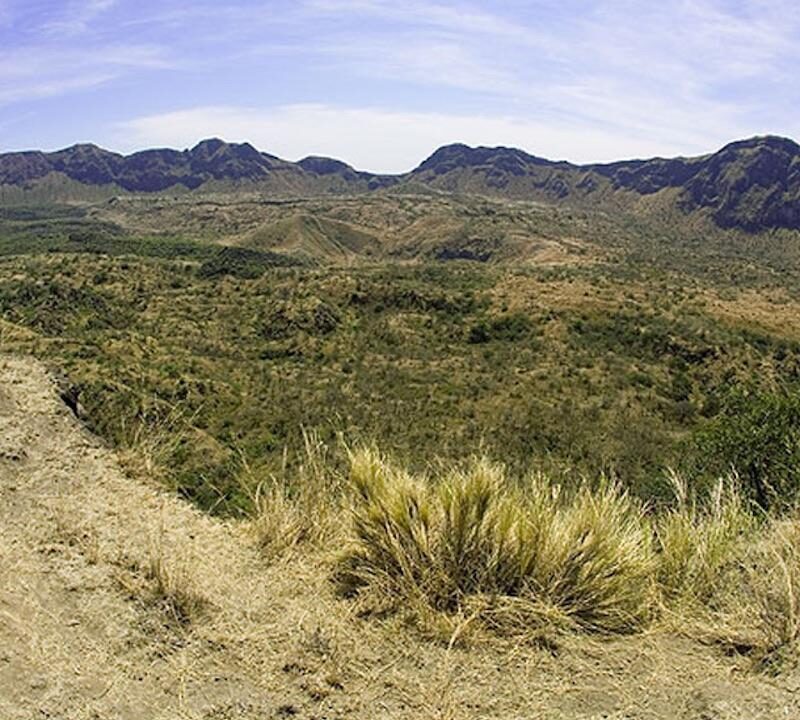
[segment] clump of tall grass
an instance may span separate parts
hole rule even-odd
[[[290,470],[285,455],[282,467],[277,473],[265,472],[251,466],[243,454],[241,458],[241,471],[238,476],[239,488],[248,501],[248,530],[265,556],[275,557],[302,543],[322,544],[340,531],[339,510],[341,495],[341,478],[332,460],[330,446],[321,441],[316,432],[304,430],[302,453],[297,466]]]
[[[211,608],[211,602],[198,584],[192,572],[194,564],[193,559],[181,556],[175,557],[167,553],[164,543],[164,530],[163,524],[158,534],[150,536],[147,563],[143,569],[148,583],[146,596],[154,604],[159,606],[173,619],[181,625],[195,622]]]
[[[797,651],[800,647],[800,520],[795,518],[776,521],[768,525],[740,554],[736,565],[721,584],[716,594],[713,611],[704,615],[702,630],[705,638],[747,655],[759,666],[765,669],[778,669],[785,661],[797,658]]]
[[[662,608],[675,627],[703,640],[715,643],[749,656],[761,667],[776,667],[800,645],[800,520],[789,518],[775,519],[747,501],[736,475],[719,480],[707,498],[698,498],[679,475],[672,475],[676,499],[675,507],[657,516],[654,524],[658,553],[657,577]]]
[[[168,619],[182,626],[190,625],[207,616],[214,606],[209,594],[207,585],[198,569],[197,557],[175,542],[167,526],[167,517],[162,507],[159,525],[148,530],[146,554],[138,557],[121,557],[119,561],[120,570],[116,579],[130,596],[164,612]]]
[[[758,519],[751,506],[743,496],[736,475],[719,479],[707,497],[700,497],[691,490],[685,478],[673,472],[669,476],[675,497],[674,506],[658,515],[654,523],[658,554],[657,580],[665,607],[688,609],[693,605],[708,606],[719,593],[724,578],[740,563],[743,550],[753,538],[759,526]]]
[[[633,631],[645,622],[650,612],[655,556],[642,508],[613,482],[603,481],[596,487],[567,492],[551,485],[541,476],[532,476],[526,486],[513,489],[502,468],[481,459],[464,471],[449,471],[439,478],[420,478],[394,467],[373,450],[360,450],[351,456],[351,478],[355,493],[351,542],[338,561],[337,577],[342,591],[351,594],[370,592],[403,603],[420,603],[437,611],[458,612],[477,607],[487,622],[504,623],[511,617],[525,617],[528,623],[555,622],[601,632]]]
[[[127,421],[125,415],[121,415],[117,436],[120,460],[127,471],[145,481],[166,484],[170,475],[174,457],[184,441],[191,418],[187,419],[181,406],[159,407],[154,400],[148,412],[143,411],[132,421]]]
[[[796,651],[800,642],[800,523],[797,519],[778,522],[772,527],[762,543],[758,544],[746,558],[745,563],[746,582],[744,588],[748,601],[746,605],[752,618],[751,652],[762,665],[778,664],[792,650]]]

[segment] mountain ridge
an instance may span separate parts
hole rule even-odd
[[[800,230],[800,145],[790,138],[767,135],[733,141],[716,152],[698,156],[623,160],[610,163],[577,164],[543,158],[514,147],[473,147],[459,143],[441,146],[410,172],[393,175],[361,171],[338,159],[312,155],[293,163],[259,150],[249,143],[230,143],[218,138],[205,139],[188,149],[155,148],[122,155],[85,142],[50,153],[35,150],[0,154],[0,185],[30,190],[50,177],[62,177],[85,186],[107,187],[135,193],[156,193],[170,190],[235,189],[245,186],[275,195],[322,195],[332,193],[362,193],[403,186],[424,187],[450,193],[486,195],[518,200],[531,200],[604,206],[610,198],[631,206],[637,199],[670,190],[676,195],[668,201],[685,214],[702,213],[720,227],[741,229],[750,232],[780,228]]]

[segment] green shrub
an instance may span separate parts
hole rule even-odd
[[[749,497],[763,509],[785,510],[797,504],[800,487],[800,394],[786,391],[766,392],[739,388],[727,397],[720,413],[707,425],[694,436],[694,470],[707,477],[718,476],[736,470]]]
[[[266,270],[277,267],[289,267],[300,264],[299,262],[287,256],[265,251],[259,251],[243,248],[226,246],[220,249],[210,258],[201,264],[198,270],[198,277],[206,279],[214,279],[226,276],[230,276],[242,279],[252,279],[260,277]]]
[[[529,315],[521,312],[515,312],[488,319],[481,320],[470,328],[468,342],[472,344],[480,344],[497,341],[515,342],[530,337],[535,333],[536,327]]]

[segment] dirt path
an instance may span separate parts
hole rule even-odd
[[[390,621],[361,620],[331,594],[322,560],[298,556],[267,567],[235,526],[212,520],[178,500],[124,476],[113,453],[82,429],[59,399],[47,372],[33,359],[0,358],[0,719],[13,720],[40,718],[93,719],[394,718],[585,718],[722,720],[800,718],[800,674],[771,678],[749,673],[742,664],[685,640],[660,634],[612,642],[572,639],[555,652],[508,646],[454,649],[422,640]]]

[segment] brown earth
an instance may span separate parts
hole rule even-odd
[[[686,719],[719,720],[800,718],[800,673],[770,677],[753,672],[744,661],[665,632],[614,640],[563,637],[538,648],[506,641],[474,641],[468,646],[423,638],[394,619],[363,619],[331,590],[325,558],[305,550],[268,565],[251,546],[241,524],[215,520],[155,488],[125,476],[114,453],[85,431],[62,403],[47,371],[34,360],[0,357],[0,716],[1,720],[69,719],[397,718]]]

